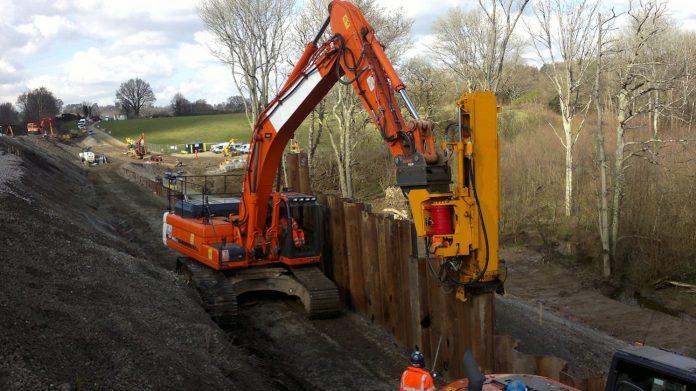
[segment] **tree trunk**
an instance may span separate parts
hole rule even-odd
[[[659,104],[659,91],[653,91],[650,95],[650,111],[651,127],[651,131],[655,138],[659,130],[658,128],[659,118],[658,104]]]
[[[339,184],[342,196],[343,198],[348,197],[347,194],[348,190],[347,189],[347,184],[346,180],[345,169],[343,163],[339,161],[337,165],[339,173]]]
[[[627,91],[623,90],[618,94],[617,113],[618,124],[616,130],[616,138],[615,157],[613,175],[613,188],[612,211],[610,245],[611,243],[611,258],[614,262],[614,276],[621,278],[623,273],[623,266],[617,256],[617,250],[620,216],[621,201],[623,196],[624,186],[623,164],[624,160],[625,138],[624,140],[626,122],[625,121],[628,108]]]
[[[572,210],[573,179],[573,147],[572,120],[564,117],[563,120],[563,124],[565,136],[565,199],[564,203],[565,211],[565,216],[567,217],[571,216]]]
[[[599,167],[599,176],[600,186],[598,194],[598,221],[601,245],[602,247],[602,270],[604,278],[608,278],[612,275],[609,239],[608,193],[607,182],[607,161],[604,144],[605,143],[603,131],[603,106],[600,100],[600,89],[602,66],[602,17],[599,13],[598,16],[597,65],[596,63],[595,84],[593,94],[597,116],[596,143],[597,163]]]
[[[601,108],[598,108],[597,115],[597,135],[596,139],[600,181],[600,186],[598,207],[600,236],[602,248],[602,254],[603,276],[609,278],[612,272],[611,265],[611,250],[609,244],[608,202],[607,173],[607,165],[606,156],[604,148],[604,137],[602,127],[602,117]],[[597,106],[601,106],[599,103]]]
[[[343,147],[344,147],[344,171],[346,186],[346,190],[345,197],[351,199],[353,198],[352,173],[352,157],[353,141],[352,134],[354,130],[354,125],[353,127],[355,112],[355,107],[351,99],[344,100],[344,104],[349,105],[345,112],[347,113],[344,119],[345,128],[343,131],[345,135]]]
[[[352,134],[354,126],[355,105],[346,96],[350,91],[350,86],[342,86],[337,90],[338,98],[332,109],[333,114],[336,121],[336,127],[338,131],[338,143],[333,132],[328,127],[329,133],[329,137],[334,151],[335,159],[338,168],[339,180],[342,196],[345,198],[353,198],[352,173]]]
[[[317,105],[316,109],[312,111],[312,115],[310,125],[310,133],[308,143],[308,165],[310,174],[313,174],[316,162],[316,151],[321,139],[324,127],[324,120],[326,107],[324,100]],[[315,118],[317,121],[315,124]]]

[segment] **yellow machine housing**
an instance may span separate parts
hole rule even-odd
[[[467,284],[479,286],[489,285],[500,289],[499,279],[498,236],[500,208],[499,203],[499,149],[497,131],[497,108],[495,95],[490,92],[474,92],[465,94],[456,102],[458,108],[459,118],[458,140],[446,144],[448,150],[452,152],[449,161],[456,174],[456,180],[450,192],[442,193],[431,193],[426,189],[414,189],[407,193],[417,236],[427,238],[429,256],[457,264],[460,281],[458,297],[462,298]],[[450,206],[453,232],[449,234],[431,234],[430,229],[434,219],[429,210],[432,205]]]

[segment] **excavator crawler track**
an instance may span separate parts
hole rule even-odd
[[[177,272],[183,276],[199,293],[205,309],[216,323],[223,327],[233,326],[237,322],[238,312],[238,307],[237,296],[234,290],[234,286],[228,283],[223,274],[189,259],[177,259]]]
[[[302,268],[296,268],[290,269],[294,277],[300,284],[306,288],[308,295],[308,300],[302,300],[309,317],[313,319],[334,317],[338,315],[340,311],[340,302],[338,290],[335,284],[329,279],[316,267],[306,267]]]
[[[340,302],[338,290],[335,284],[330,280],[315,266],[302,267],[287,269],[280,267],[252,268],[234,272],[230,271],[224,272],[217,271],[188,258],[179,258],[177,262],[177,271],[188,282],[195,287],[199,294],[206,310],[217,324],[224,327],[232,326],[236,323],[238,314],[238,304],[237,297],[248,292],[261,291],[275,291],[298,297],[303,304],[310,319],[328,318],[338,316],[340,312]]]

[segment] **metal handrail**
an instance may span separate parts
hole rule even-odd
[[[166,173],[162,178],[162,185],[167,188],[168,210],[172,210],[177,201],[182,200],[187,201],[195,197],[200,197],[205,200],[209,196],[230,197],[241,196],[241,189],[232,189],[230,177],[239,180],[243,174],[225,174],[203,175],[181,175],[170,173]],[[221,190],[217,185],[217,181],[222,177],[222,185]]]

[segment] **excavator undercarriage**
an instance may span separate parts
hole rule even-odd
[[[177,260],[177,271],[187,283],[193,286],[198,292],[205,308],[215,322],[224,327],[232,326],[237,322],[238,308],[238,297],[246,293],[252,292],[273,291],[296,297],[302,302],[310,319],[330,318],[338,315],[340,308],[339,295],[335,284],[330,280],[315,266],[308,266],[291,268],[273,267],[268,267],[234,270],[222,272],[206,267],[191,259],[182,257]]]
[[[323,236],[321,207],[313,196],[291,192],[283,192],[275,196],[280,231],[279,240],[273,255],[278,261],[250,263],[245,252],[239,245],[217,238],[230,234],[232,225],[229,215],[238,211],[240,200],[232,195],[233,191],[229,183],[234,175],[187,176],[169,173],[162,178],[169,191],[169,212],[165,214],[163,224],[163,240],[165,244],[186,256],[178,257],[176,269],[179,275],[198,291],[205,307],[215,321],[224,327],[234,324],[237,316],[237,297],[250,292],[273,291],[296,297],[302,302],[309,318],[325,318],[335,316],[340,312],[339,294],[336,285],[322,273],[317,266],[323,244]],[[270,255],[257,253],[259,259]]]

